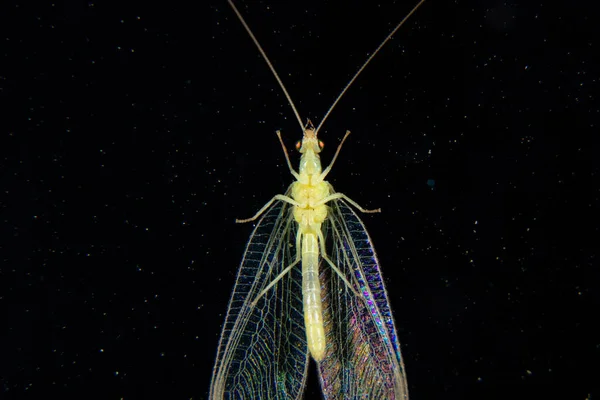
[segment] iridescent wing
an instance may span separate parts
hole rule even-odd
[[[284,268],[295,260],[296,250],[295,244],[296,228],[290,207],[287,203],[277,202],[266,211],[258,223],[248,243],[238,274],[221,337],[210,390],[210,399],[301,399],[306,380],[308,356],[302,307],[301,267],[295,268],[263,295],[253,308],[251,304],[266,286],[274,280]]]
[[[328,266],[322,264],[321,279],[326,339],[327,345],[325,358],[319,365],[319,372],[323,394],[326,399],[385,399],[408,400],[408,391],[405,373],[398,340],[377,258],[366,229],[354,211],[342,199],[328,203],[330,208],[327,223],[323,226],[329,256],[361,296],[357,296]]]

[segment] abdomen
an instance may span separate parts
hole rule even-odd
[[[323,324],[323,319],[321,299],[321,292],[318,267],[319,249],[317,236],[314,234],[303,234],[302,241],[302,285],[304,316],[307,339],[309,350],[313,358],[317,361],[321,361],[325,353],[325,336]]]

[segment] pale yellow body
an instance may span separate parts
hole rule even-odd
[[[291,194],[295,203],[293,213],[298,226],[298,233],[301,238],[302,285],[304,316],[308,347],[311,354],[316,361],[322,360],[324,356],[326,343],[323,322],[323,317],[321,301],[321,289],[319,279],[319,242],[321,235],[321,225],[327,216],[327,208],[325,204],[330,194],[329,184],[323,180],[320,158],[318,154],[320,147],[313,130],[307,129],[300,150],[302,154],[299,170],[299,179],[293,184]]]

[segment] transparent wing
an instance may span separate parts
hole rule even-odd
[[[295,268],[263,295],[254,307],[250,306],[262,290],[277,277],[282,270],[295,260],[296,250],[295,241],[296,231],[290,205],[278,201],[265,212],[249,240],[238,274],[221,337],[210,389],[210,399],[300,399],[305,385],[308,356],[302,308],[301,267]]]
[[[385,399],[408,400],[408,391],[404,367],[396,332],[376,255],[365,227],[353,210],[342,200],[329,202],[330,210],[327,222],[324,226],[327,250],[330,257],[361,296],[360,298],[329,268],[323,264],[320,276],[327,346],[324,360],[319,363],[319,373],[323,393],[326,399]]]

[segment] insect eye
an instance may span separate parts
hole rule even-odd
[[[323,149],[325,145],[324,142],[319,140],[318,144],[321,149]]]
[[[299,139],[299,141],[297,141],[295,146],[297,150],[301,150],[300,149],[302,145],[302,143]]]

